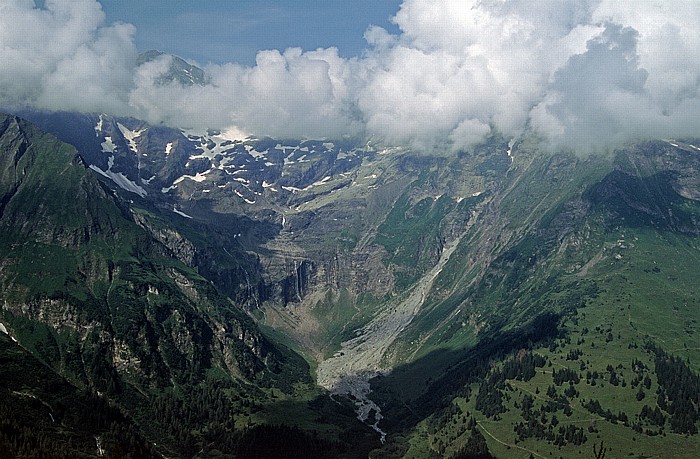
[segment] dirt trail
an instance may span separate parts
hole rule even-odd
[[[445,266],[461,239],[459,238],[445,247],[437,264],[417,282],[416,286],[406,294],[386,304],[369,323],[355,331],[355,337],[341,344],[341,349],[332,357],[320,363],[317,372],[318,384],[335,394],[351,397],[355,402],[358,419],[370,425],[380,434],[383,442],[386,434],[378,427],[381,417],[380,408],[369,398],[370,390],[369,380],[375,376],[390,371],[391,367],[386,364],[384,357],[392,344],[418,313],[435,280]],[[369,422],[371,413],[374,413],[373,423]]]

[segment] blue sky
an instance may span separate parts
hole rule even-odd
[[[289,47],[301,47],[304,51],[335,46],[343,57],[360,56],[366,45],[363,35],[369,25],[378,25],[393,32],[398,28],[389,20],[399,10],[400,0],[290,0],[286,1],[258,0],[100,0],[109,23],[121,21],[133,24],[137,29],[135,40],[139,50],[157,49],[204,63],[217,63],[236,62],[246,65],[254,65],[256,52],[265,49],[285,49]]]

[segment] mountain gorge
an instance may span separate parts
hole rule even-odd
[[[103,395],[124,406],[133,416],[154,416],[149,411],[167,386],[188,392],[217,381],[217,371],[239,381],[255,381],[260,387],[275,387],[290,393],[295,384],[310,384],[307,364],[287,348],[273,345],[259,330],[250,317],[183,261],[180,246],[160,242],[121,200],[99,182],[74,149],[15,117],[5,117],[2,122],[3,170],[2,220],[3,268],[3,328],[16,341],[78,389]],[[176,434],[174,442],[188,442]],[[177,236],[166,232],[165,239]]]
[[[140,454],[186,457],[232,456],[249,457],[471,457],[489,452],[498,457],[586,457],[605,449],[612,457],[654,455],[689,457],[698,447],[698,397],[697,298],[700,221],[700,140],[662,140],[631,144],[602,156],[549,151],[535,136],[512,139],[494,135],[470,151],[437,155],[381,145],[368,139],[312,140],[239,138],[231,132],[181,130],[108,115],[25,111],[20,118],[5,115],[0,122],[0,222],[3,358],[17,366],[24,358],[85,403],[103,404],[108,415],[70,446],[67,437],[78,428],[65,417],[52,442],[64,444],[66,456]],[[31,402],[36,417],[56,416],[58,404],[46,390],[7,383],[4,413]],[[18,442],[17,428],[4,416],[3,438]]]

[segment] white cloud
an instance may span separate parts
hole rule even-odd
[[[406,0],[394,19],[403,32],[393,45],[377,48],[370,58],[377,69],[370,74],[359,96],[360,106],[367,119],[367,128],[372,134],[385,136],[388,141],[409,143],[418,146],[429,147],[451,141],[453,147],[467,148],[482,138],[487,124],[507,135],[519,135],[527,125],[530,110],[545,94],[552,71],[567,59],[572,50],[585,48],[585,42],[597,29],[581,22],[586,19],[585,10],[575,4],[569,8],[560,2],[515,2]],[[553,19],[547,22],[542,17]]]
[[[553,145],[595,150],[640,137],[674,137],[695,135],[700,105],[700,2],[651,1],[630,3],[611,0],[570,1],[534,0],[405,0],[394,19],[400,30],[395,36],[378,27],[370,27],[365,35],[369,48],[356,59],[342,59],[335,48],[304,52],[298,49],[260,51],[253,67],[234,64],[206,66],[210,80],[206,86],[183,86],[177,83],[159,84],[158,77],[170,68],[167,56],[137,67],[132,25],[107,24],[99,3],[94,0],[48,0],[42,10],[31,1],[5,0],[0,9],[0,106],[113,112],[184,127],[236,127],[251,134],[281,137],[328,137],[362,134],[421,149],[467,150],[495,129],[507,136],[516,136],[530,129],[547,137]]]
[[[177,126],[226,128],[234,125],[241,130],[255,134],[279,137],[330,137],[359,132],[360,126],[353,112],[350,100],[351,62],[341,59],[334,48],[304,53],[294,47],[282,53],[275,50],[259,52],[255,67],[245,67],[235,64],[207,67],[211,80],[207,86],[183,86],[177,83],[164,85],[157,82],[159,76],[168,70],[168,58],[164,57],[140,66],[136,73],[136,87],[130,94],[130,102],[135,115],[152,122],[163,121]]]
[[[0,101],[4,107],[32,106],[47,109],[86,110],[84,111],[107,110],[125,114],[127,110],[125,95],[132,85],[132,72],[136,58],[136,50],[133,44],[134,27],[124,24],[104,26],[104,14],[99,4],[93,0],[46,0],[44,9],[36,8],[33,1],[7,0],[0,5]]]

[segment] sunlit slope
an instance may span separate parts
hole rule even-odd
[[[475,230],[473,239],[465,236],[432,288],[423,313],[416,316],[395,355],[410,355],[413,360],[374,384],[387,425],[393,418],[399,431],[411,425],[410,442],[387,446],[414,455],[433,453],[451,455],[466,446],[475,422],[493,453],[500,457],[548,456],[551,451],[566,457],[589,453],[602,441],[611,455],[646,454],[659,458],[662,451],[689,458],[697,447],[698,375],[697,323],[700,317],[697,306],[700,206],[697,199],[697,172],[700,159],[690,143],[650,142],[618,151],[610,158],[543,157],[534,161],[493,206],[493,225]],[[520,363],[525,355],[538,356],[532,369],[507,369],[509,359]],[[397,398],[413,408],[409,413],[389,399]],[[527,397],[535,399],[526,414],[523,406]],[[536,422],[530,413],[542,409],[544,414]]]

